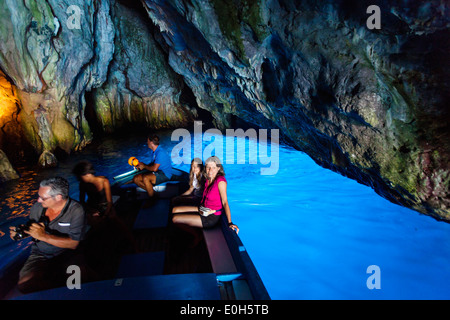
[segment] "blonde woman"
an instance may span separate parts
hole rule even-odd
[[[230,210],[227,197],[227,184],[223,167],[218,157],[214,156],[207,159],[205,163],[205,176],[206,180],[201,202],[199,206],[179,206],[174,208],[173,211],[174,215],[172,219],[173,223],[181,226],[186,225],[193,227],[208,228],[213,228],[220,220],[221,213],[225,213],[229,227],[237,233],[239,232],[239,228],[232,222]]]
[[[172,199],[172,206],[175,207],[184,205],[193,206],[199,206],[202,198],[204,187],[205,180],[203,175],[204,165],[202,160],[198,158],[194,158],[191,162],[190,170],[189,175],[189,189],[183,193],[183,194]]]

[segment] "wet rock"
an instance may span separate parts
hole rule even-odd
[[[449,60],[450,17],[448,3],[440,1],[380,1],[381,29],[369,29],[366,24],[369,14],[365,11],[373,3],[364,0],[344,1],[322,0],[291,1],[285,0],[189,0],[145,0],[134,2],[108,0],[18,1],[1,0],[0,13],[4,18],[0,30],[0,66],[17,87],[23,131],[39,155],[50,162],[57,147],[67,152],[80,149],[92,140],[92,130],[84,114],[93,114],[102,131],[112,131],[136,123],[143,123],[154,128],[165,128],[184,125],[195,117],[196,111],[180,101],[183,92],[192,92],[197,106],[210,112],[217,127],[224,129],[230,126],[232,120],[238,118],[265,128],[277,128],[299,149],[310,155],[318,164],[370,186],[383,197],[439,219],[450,220],[450,175],[448,163],[450,159]],[[78,21],[72,19],[78,15],[73,6],[80,8]]]
[[[114,7],[114,18],[115,33],[114,44],[115,52],[109,68],[109,75],[107,80],[100,88],[93,90],[94,111],[104,131],[111,132],[126,125],[141,123],[156,129],[184,126],[191,122],[196,110],[191,110],[189,106],[181,104],[179,100],[183,87],[183,82],[181,77],[172,71],[160,46],[154,38],[151,26],[145,16],[141,16],[131,9],[117,2]]]
[[[6,155],[3,151],[4,150],[0,150],[0,183],[3,182],[19,178],[19,176],[15,169],[13,168],[8,159]]]
[[[12,1],[2,0],[0,4],[0,13],[3,18],[0,30],[0,67],[17,88],[23,131],[32,147],[47,160],[40,163],[53,163],[54,159],[48,156],[58,148],[68,153],[74,150],[79,150],[92,141],[92,130],[86,118],[86,95],[91,99],[90,109],[98,119],[94,122],[101,125],[100,131],[111,131],[124,125],[138,121],[154,128],[164,128],[186,124],[196,112],[178,102],[184,82],[168,66],[151,33],[136,12],[132,13],[114,0],[94,1],[85,0],[65,1]]]
[[[39,166],[43,168],[48,168],[55,167],[58,165],[58,161],[54,154],[48,151],[44,151],[40,156],[38,162]]]
[[[305,1],[299,2],[279,0],[239,1],[205,0],[191,1],[143,0],[150,18],[159,28],[170,51],[169,63],[176,72],[182,75],[194,94],[200,107],[210,111],[219,127],[227,127],[230,114],[260,126],[278,128],[301,150],[307,153],[319,164],[372,187],[387,199],[441,219],[450,220],[449,162],[450,158],[448,94],[449,90],[448,71],[449,8],[440,1],[386,1],[381,4],[381,29],[368,29],[367,25],[369,1]]]

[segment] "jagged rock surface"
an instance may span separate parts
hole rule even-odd
[[[95,110],[104,130],[111,132],[123,125],[137,123],[144,123],[156,129],[183,126],[190,122],[196,114],[195,110],[179,102],[184,84],[181,77],[174,72],[167,63],[166,58],[153,36],[153,33],[145,16],[143,17],[137,12],[116,2],[114,8],[113,20],[115,28],[114,47],[114,54],[110,67],[107,81],[100,87],[93,90]]]
[[[21,108],[21,122],[27,136],[39,153],[51,152],[57,147],[67,151],[79,149],[93,137],[84,115],[87,92],[100,126],[108,132],[128,123],[145,122],[156,128],[181,125],[195,117],[195,110],[180,103],[180,95],[188,86],[199,107],[210,112],[218,128],[227,128],[234,116],[265,128],[279,128],[298,148],[311,156],[317,163],[372,187],[387,199],[441,219],[449,220],[450,151],[449,118],[449,7],[446,1],[378,0],[381,11],[381,30],[370,30],[366,25],[368,7],[374,3],[362,0],[333,1],[329,0],[292,1],[288,0],[141,0],[142,8],[115,0],[25,1],[0,0],[0,12],[5,19],[0,28],[0,66],[17,87]],[[82,9],[81,30],[67,27],[69,5],[77,5]],[[45,160],[52,157],[45,153]]]
[[[380,5],[382,26],[380,30],[369,30],[366,25],[368,1],[296,1],[275,0],[243,1],[203,0],[182,1],[144,0],[145,5],[151,19],[160,29],[170,49],[169,63],[176,72],[182,75],[194,93],[200,107],[210,111],[219,125],[227,127],[230,114],[260,126],[280,128],[298,148],[306,152],[318,163],[372,187],[384,197],[440,219],[450,219],[449,187],[450,183],[449,164],[450,159],[448,94],[449,96],[449,11],[448,4],[441,1],[382,1]]]
[[[5,153],[1,150],[0,151],[0,183],[3,182],[19,178],[19,176],[17,172],[12,166],[9,161]]]
[[[85,116],[86,93],[90,93],[94,110],[103,131],[112,131],[128,121],[139,121],[160,129],[185,124],[195,111],[178,102],[183,84],[178,75],[164,65],[163,55],[143,23],[138,21],[136,15],[131,14],[120,4],[113,1],[72,0],[68,1],[20,1],[0,0],[0,11],[2,22],[0,33],[0,66],[17,88],[21,117],[21,125],[29,141],[40,156],[39,161],[42,166],[54,166],[57,161],[53,152],[59,148],[68,153],[82,148],[92,140],[91,129]]]

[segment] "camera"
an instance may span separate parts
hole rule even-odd
[[[207,213],[212,210],[206,207],[200,206],[199,209],[200,213],[205,216],[210,215],[208,214]]]
[[[31,220],[24,224],[23,224],[16,226],[14,231],[16,232],[15,236],[12,238],[16,241],[22,240],[23,239],[29,236],[25,231],[28,231],[32,223],[34,223],[35,222]]]

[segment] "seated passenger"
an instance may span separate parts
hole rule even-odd
[[[114,209],[112,199],[111,189],[109,180],[104,176],[96,176],[94,168],[90,162],[82,161],[76,165],[72,171],[79,181],[79,188],[80,192],[79,197],[80,202],[85,208],[89,218],[110,216],[114,214]],[[87,194],[87,200],[85,199]]]
[[[147,138],[147,144],[150,151],[150,158],[153,160],[148,164],[141,162],[136,166],[139,170],[145,169],[151,172],[136,175],[133,179],[133,182],[139,187],[147,191],[148,195],[153,198],[154,194],[153,186],[169,181],[172,176],[172,169],[170,157],[165,149],[160,144],[159,136],[150,133]]]
[[[38,200],[30,209],[28,228],[25,233],[34,238],[30,255],[20,271],[18,285],[20,291],[26,293],[64,285],[67,278],[67,267],[72,264],[80,264],[79,256],[75,250],[84,238],[86,229],[85,211],[79,203],[69,197],[69,184],[67,180],[61,177],[56,177],[41,181],[38,192]],[[10,237],[16,241],[19,230],[14,227],[10,227]]]
[[[205,163],[206,168],[205,173],[206,181],[200,206],[179,206],[174,208],[173,211],[174,215],[172,219],[173,223],[180,226],[186,225],[191,227],[210,228],[214,227],[220,221],[220,217],[223,211],[225,213],[229,227],[237,233],[239,232],[239,228],[232,222],[230,210],[227,198],[227,184],[223,167],[218,157],[214,156],[207,159]]]
[[[191,163],[189,177],[189,189],[179,196],[172,198],[172,206],[175,207],[183,205],[195,206],[199,206],[202,198],[204,186],[204,182],[203,169],[204,166],[202,160],[198,158],[194,158]]]

